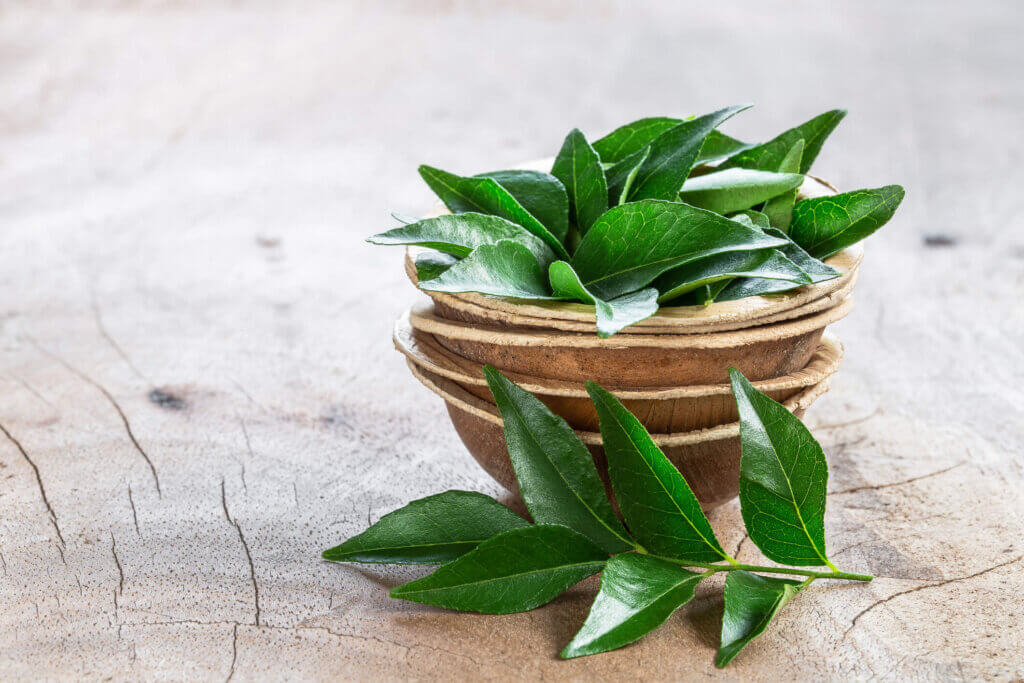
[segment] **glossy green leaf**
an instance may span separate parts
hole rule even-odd
[[[694,494],[683,477],[657,446],[641,423],[612,394],[593,382],[586,382],[587,389],[598,413],[600,429],[611,481],[620,510],[632,533],[650,553],[693,561],[710,562],[728,558],[718,541]]]
[[[625,203],[640,168],[650,154],[650,147],[645,147],[618,162],[605,170],[609,199],[609,208]]]
[[[803,181],[804,175],[789,173],[776,173],[738,168],[732,168],[725,170],[706,174],[687,179],[679,193],[680,199],[686,203],[723,214],[747,209],[788,191],[798,187]]]
[[[534,520],[539,523],[561,524],[582,533],[610,553],[620,552],[636,547],[612,509],[590,452],[564,420],[553,413],[538,399],[509,380],[491,366],[485,366],[484,372],[489,387],[502,416],[506,444],[522,497]]]
[[[418,245],[449,253],[460,258],[468,256],[473,250],[484,244],[495,244],[502,240],[513,240],[529,248],[543,267],[555,259],[555,255],[545,242],[517,224],[496,216],[474,213],[459,213],[442,215],[395,228],[367,238],[368,242],[380,245]]]
[[[804,584],[791,580],[763,577],[743,571],[733,571],[726,577],[724,592],[724,608],[720,647],[716,660],[716,667],[723,668],[755,638],[763,633],[779,610],[803,588]]]
[[[419,253],[414,256],[414,264],[419,282],[425,282],[436,278],[446,271],[452,266],[457,263],[459,259],[449,254],[435,251],[428,251]]]
[[[323,559],[344,562],[409,564],[439,564],[448,562],[468,552],[487,539],[512,529],[528,526],[528,522],[489,497],[480,493],[453,490],[414,501],[402,508],[385,515],[365,531],[337,546],[323,552]]]
[[[826,555],[824,535],[824,517],[828,470],[823,450],[801,421],[782,405],[755,389],[737,369],[730,368],[730,378],[739,413],[742,450],[739,493],[742,515],[751,540],[773,561],[795,566],[831,565]]]
[[[802,285],[781,280],[756,277],[749,277],[729,282],[716,296],[716,300],[721,301],[735,300],[752,296],[783,292]],[[807,275],[812,283],[822,282],[841,276],[839,271],[811,256],[798,245],[790,240],[788,244],[778,249]],[[785,234],[776,228],[769,227],[764,229],[766,235],[789,239]]]
[[[663,274],[655,282],[655,286],[661,293],[657,301],[663,304],[702,286],[723,280],[754,277],[763,279],[782,280],[792,287],[809,284],[813,281],[800,267],[785,256],[781,251],[773,249],[754,252],[737,252],[718,255],[695,261]]]
[[[705,576],[688,571],[675,564],[647,555],[626,552],[609,560],[601,576],[601,586],[585,623],[569,645],[561,653],[562,658],[571,658],[613,650],[635,641],[661,626],[674,611],[692,599],[697,585]]]
[[[857,190],[836,195],[803,200],[797,203],[793,211],[789,234],[795,242],[816,258],[824,259],[866,238],[890,220],[904,197],[904,189],[896,184],[873,189]]]
[[[571,263],[586,288],[596,297],[608,300],[643,288],[664,272],[694,260],[720,253],[757,250],[784,245],[783,241],[709,211],[677,202],[646,200],[614,207],[601,216],[580,243]]]
[[[770,227],[770,221],[767,215],[762,212],[748,209],[737,212],[728,217],[733,220],[746,219],[754,227],[760,230]]]
[[[635,121],[620,127],[593,143],[593,147],[600,157],[602,162],[612,164],[620,162],[627,157],[640,151],[660,135],[681,123],[682,119],[667,117],[650,117]]]
[[[771,171],[777,170],[786,156],[798,140],[804,140],[805,144],[799,169],[800,173],[807,173],[820,151],[826,139],[845,116],[846,110],[833,110],[824,113],[794,128],[788,130],[771,140],[741,152],[723,162],[718,168],[723,169],[735,167]]]
[[[492,295],[531,299],[552,299],[551,291],[547,280],[534,254],[523,244],[509,240],[503,240],[493,244],[485,244],[478,247],[468,256],[452,266],[439,276],[419,285],[422,290],[446,292],[475,292]]]
[[[469,552],[425,577],[392,589],[391,597],[452,609],[495,614],[503,614],[526,611],[547,603],[573,585],[602,569],[608,554],[586,537],[565,526],[538,524],[508,531],[488,539]]]
[[[714,129],[709,133],[702,146],[695,163],[699,164],[712,162],[727,158],[747,149],[754,148],[754,144],[743,142],[724,134]]]
[[[609,301],[596,298],[584,287],[570,264],[563,261],[556,261],[549,267],[549,279],[555,296],[582,301],[594,305],[597,321],[598,335],[605,339],[632,324],[649,317],[658,311],[657,289],[648,288],[618,297]]]
[[[581,131],[574,129],[567,136],[553,164],[552,174],[563,183],[568,193],[570,211],[580,234],[584,235],[594,222],[608,207],[608,190],[603,168],[598,154],[588,142]]]
[[[645,199],[675,200],[679,191],[696,161],[704,141],[710,132],[730,117],[750,106],[740,105],[723,109],[679,124],[661,134],[650,143],[650,154],[639,170],[628,195],[630,201]]]
[[[798,187],[790,191],[774,197],[766,202],[762,210],[769,219],[772,226],[787,233],[791,221],[792,211],[798,191]],[[804,146],[804,141],[801,139],[796,142],[781,162],[777,171],[781,173],[799,173]]]
[[[511,169],[478,174],[477,177],[494,179],[512,195],[527,211],[541,222],[559,241],[564,241],[568,231],[569,202],[566,189],[558,179],[549,174],[533,170]]]
[[[420,165],[419,171],[424,180],[453,213],[475,212],[498,216],[523,226],[526,230],[543,240],[560,258],[567,258],[568,254],[560,240],[545,227],[541,222],[522,206],[510,192],[492,178],[480,177],[462,177],[425,165]]]

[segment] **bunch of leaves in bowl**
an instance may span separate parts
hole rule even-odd
[[[784,291],[837,277],[839,273],[822,261],[871,234],[890,219],[902,199],[904,189],[894,185],[796,201],[799,188],[825,140],[846,113],[840,109],[826,112],[761,144],[747,144],[717,131],[717,126],[749,106],[733,106],[702,116],[683,119],[660,117],[642,119],[620,127],[591,144],[578,129],[569,133],[549,173],[530,170],[505,170],[464,177],[423,165],[419,173],[452,213],[415,221],[368,238],[374,244],[413,245],[430,248],[415,259],[420,289],[441,292],[473,292],[516,299],[577,301],[595,306],[598,332],[603,338],[654,314],[660,306],[704,304]]]
[[[612,394],[591,381],[586,385],[598,413],[611,484],[623,520],[615,514],[590,453],[571,428],[540,401],[489,366],[484,372],[504,422],[506,443],[522,498],[535,523],[531,524],[491,498],[478,493],[454,490],[418,500],[386,515],[366,531],[323,553],[324,559],[341,562],[443,565],[429,575],[392,589],[391,597],[459,610],[499,614],[527,611],[547,603],[584,578],[601,572],[601,586],[584,625],[561,653],[564,658],[596,654],[631,644],[662,625],[674,611],[692,599],[697,585],[715,574],[726,573],[718,666],[724,666],[765,629],[787,602],[818,578],[870,581],[872,576],[839,571],[826,555],[824,523],[828,469],[823,450],[799,419],[778,403],[757,390],[735,368],[730,370],[731,386],[739,409],[742,447],[739,496],[748,536],[770,560],[790,566],[743,565],[724,550],[686,480],[664,455],[641,424]],[[800,581],[763,574],[798,575]]]

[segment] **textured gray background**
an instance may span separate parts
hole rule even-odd
[[[758,2],[737,3],[464,2],[304,3],[69,3],[43,9],[15,3],[0,9],[0,520],[0,678],[641,678],[1009,678],[1022,676],[1021,445],[1024,441],[1024,236],[1021,229],[1021,8],[1016,2]],[[387,599],[385,589],[422,571],[329,566],[317,554],[409,499],[454,487],[500,493],[464,452],[437,399],[414,382],[389,340],[392,321],[417,296],[403,275],[398,250],[368,247],[361,238],[390,225],[388,210],[416,213],[432,200],[414,171],[420,161],[470,174],[552,154],[573,125],[594,136],[641,115],[697,113],[745,100],[758,106],[727,124],[728,133],[757,140],[837,105],[850,111],[815,166],[842,189],[899,182],[909,190],[896,220],[868,243],[854,313],[834,328],[848,348],[842,372],[808,417],[832,463],[828,544],[839,565],[880,575],[870,586],[815,585],[723,674],[711,668],[722,602],[714,584],[651,638],[619,652],[563,663],[554,656],[583,621],[595,581],[535,612],[506,617],[454,614]],[[715,511],[712,520],[729,549],[743,542],[737,505]],[[740,557],[757,560],[757,549],[745,542]],[[150,400],[157,386],[172,399]]]

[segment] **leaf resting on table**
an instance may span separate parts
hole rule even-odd
[[[802,589],[801,584],[791,580],[764,577],[743,571],[733,571],[727,576],[724,591],[724,607],[720,647],[716,660],[716,667],[723,668],[755,638],[763,633],[779,610]]]

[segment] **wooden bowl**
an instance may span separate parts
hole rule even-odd
[[[806,366],[816,349],[826,326],[845,316],[852,308],[852,297],[847,297],[832,307],[805,317],[743,330],[703,334],[639,335],[620,333],[604,340],[590,333],[523,331],[452,321],[437,316],[429,305],[414,306],[408,315],[413,328],[435,336],[438,343],[453,353],[480,364],[490,364],[501,370],[537,378],[562,380],[579,384],[591,379],[611,390],[674,387],[692,385],[722,384],[728,381],[728,367],[737,367],[751,382],[789,375]]]
[[[649,431],[660,433],[683,432],[709,428],[736,421],[739,417],[729,384],[715,384],[638,390],[615,390],[615,394],[641,421]],[[406,314],[395,323],[393,339],[396,348],[412,362],[427,373],[451,380],[476,397],[493,404],[493,399],[483,374],[482,365],[453,353],[438,343],[432,335],[413,329]],[[508,372],[510,379],[536,396],[575,429],[587,431],[598,431],[598,422],[596,412],[583,385],[579,383],[545,379]],[[778,401],[784,401],[812,386],[818,384],[836,372],[842,359],[842,345],[836,337],[826,333],[807,366],[787,376],[754,382],[756,388]]]
[[[741,450],[738,422],[709,429],[669,434],[651,434],[654,441],[683,475],[705,510],[710,510],[737,496]],[[426,387],[444,399],[452,423],[468,451],[488,474],[509,491],[517,493],[517,485],[505,443],[500,415],[495,406],[469,393],[453,381],[423,370],[411,360],[406,360],[411,372]],[[807,408],[830,387],[828,378],[790,398],[783,404],[797,416],[802,417]],[[611,491],[607,476],[607,465],[599,432],[581,431],[577,433],[590,450],[610,497]]]

